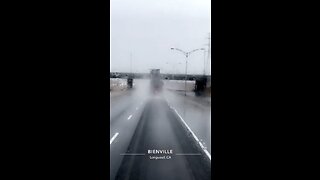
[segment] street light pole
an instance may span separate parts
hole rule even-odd
[[[130,54],[130,72],[132,75],[132,51]]]
[[[188,58],[188,52],[186,55],[186,60],[185,73],[185,96],[186,96],[187,82],[187,72]]]
[[[201,50],[205,50],[204,48],[196,49],[193,50],[189,52],[186,52],[180,49],[176,48],[171,48],[171,50],[176,50],[181,52],[185,55],[186,59],[185,74],[185,95],[186,97],[187,83],[187,72],[188,58],[190,54],[196,51]]]
[[[205,66],[206,55],[206,51],[204,49],[204,71],[203,69],[204,72],[203,72],[205,76]]]

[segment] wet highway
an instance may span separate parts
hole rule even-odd
[[[136,81],[136,86],[133,90],[111,93],[110,138],[110,178],[114,180],[133,180],[137,179],[146,180],[159,180],[163,179],[170,180],[198,180],[211,178],[211,150],[210,107],[198,102],[191,98],[181,96],[173,92],[167,91],[155,95],[148,92],[148,85],[147,81]]]

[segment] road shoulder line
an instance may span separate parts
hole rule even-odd
[[[169,105],[170,108],[175,111],[175,112],[178,116],[179,118],[186,127],[188,131],[192,134],[193,137],[200,146],[201,148],[210,160],[211,162],[211,154],[206,150],[205,146],[201,143],[199,139],[194,133],[191,129],[183,119],[176,109]]]

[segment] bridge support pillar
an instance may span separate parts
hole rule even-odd
[[[133,78],[128,78],[127,81],[127,85],[128,89],[134,88],[133,87]]]
[[[195,86],[195,94],[196,96],[200,96],[204,95],[205,90],[207,85],[207,77],[203,76],[205,77],[198,78],[200,79],[196,79]]]

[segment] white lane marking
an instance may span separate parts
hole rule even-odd
[[[118,131],[110,140],[110,146],[112,143],[119,134]]]
[[[206,149],[204,145],[200,142],[198,138],[190,128],[180,115],[177,111],[177,110],[171,107],[176,113],[179,117],[180,119],[187,128],[190,133],[191,133],[194,138],[198,143],[202,149],[208,157],[210,160],[211,162],[211,155]]]
[[[132,156],[145,155],[144,153],[124,153],[119,155],[125,156],[130,155]]]
[[[202,155],[199,153],[176,153],[176,155]]]
[[[131,114],[128,118],[128,120],[130,120],[132,116]]]

